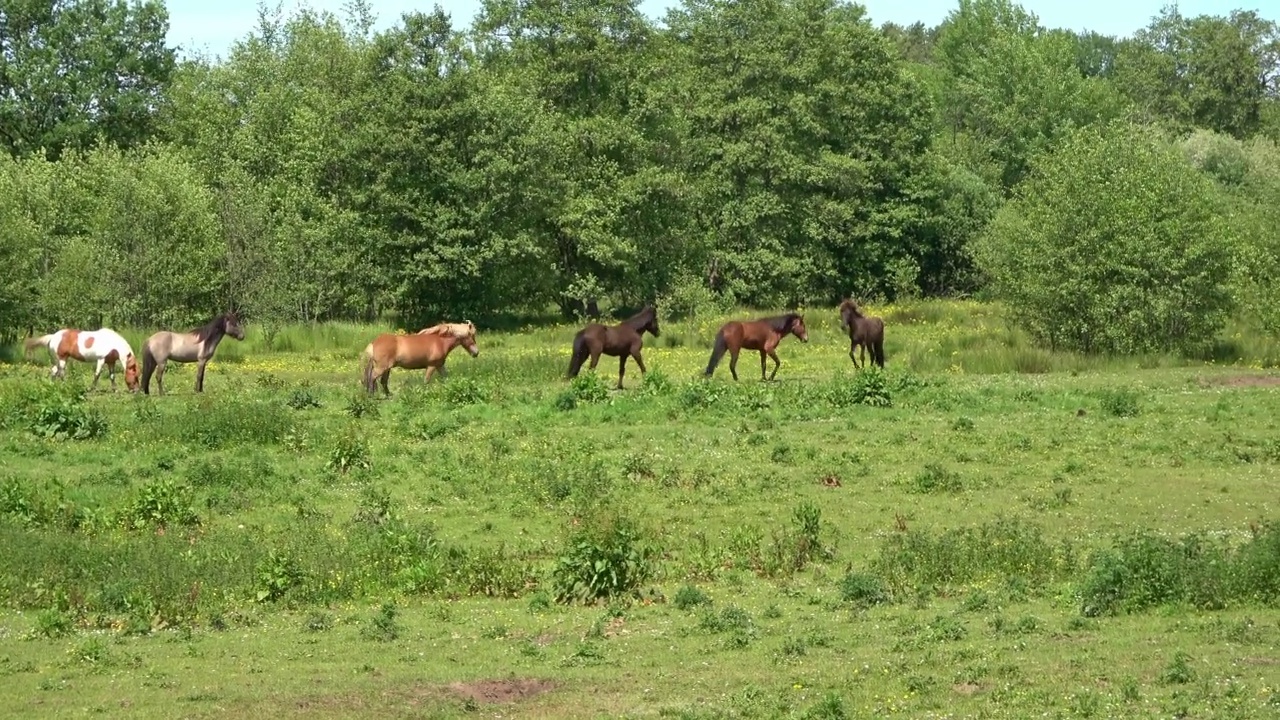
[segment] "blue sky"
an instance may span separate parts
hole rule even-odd
[[[185,48],[224,56],[233,42],[246,36],[256,25],[258,0],[167,0],[170,16],[170,43]],[[1126,35],[1144,26],[1170,0],[1022,0],[1021,5],[1038,16],[1042,26],[1089,29],[1107,34]],[[938,24],[958,3],[954,0],[861,0],[876,25],[888,21],[906,24],[919,20],[929,25]],[[396,23],[403,12],[415,10],[429,11],[437,3],[452,16],[456,28],[468,25],[480,8],[480,0],[370,0],[377,17],[376,28],[381,29]],[[1253,9],[1269,19],[1280,19],[1275,0],[1182,0],[1177,4],[1184,15],[1225,15],[1234,9]],[[285,14],[302,4],[317,10],[329,10],[340,14],[346,0],[283,0]],[[660,18],[668,8],[680,5],[678,0],[642,0],[641,9],[651,17]]]

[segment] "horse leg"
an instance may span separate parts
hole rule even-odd
[[[623,382],[623,378],[625,374],[625,366],[629,356],[624,352],[620,357],[620,366],[618,383],[616,389],[620,390],[624,389]]]
[[[112,392],[117,392],[117,388],[114,376],[115,366],[115,362],[111,362],[107,364],[108,375],[111,384]]]
[[[165,393],[163,385],[163,377],[166,371],[167,365],[167,360],[158,363],[156,368],[154,377],[157,385],[158,395],[163,396]]]
[[[384,394],[389,397],[390,395],[388,383],[391,368],[388,368],[380,374],[379,379]]]
[[[762,381],[766,381],[766,368],[767,352],[764,350],[760,350],[760,357],[761,371]]]
[[[207,358],[198,359],[195,388],[195,393],[201,393],[203,390],[203,381],[206,367],[208,360]]]
[[[738,382],[738,376],[736,372],[736,367],[740,350],[737,348],[732,348],[730,351],[730,369],[734,380]]]
[[[774,367],[769,379],[771,381],[775,378],[777,372],[780,367],[780,360],[777,355],[775,350],[771,350],[767,353],[774,363]]]
[[[647,371],[641,355],[641,351],[637,349],[631,353],[631,356],[635,361],[638,366],[640,371],[643,375],[647,373]]]
[[[596,369],[598,363],[601,356],[601,352],[592,350],[591,353],[591,361],[590,359],[589,369],[593,371]]]
[[[857,352],[859,345],[856,341],[851,341],[849,356],[855,368],[859,367]]]
[[[424,384],[428,382],[435,373],[437,369],[433,366],[429,366],[425,369],[424,376]]]
[[[94,375],[90,387],[90,391],[95,391],[105,363],[105,359],[99,359],[96,364]],[[114,379],[113,381],[113,390],[114,388]]]

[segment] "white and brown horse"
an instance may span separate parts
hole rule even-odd
[[[103,369],[107,368],[113,392],[116,388],[115,379],[115,369],[118,362],[124,365],[126,388],[131,392],[138,390],[139,376],[137,361],[129,343],[115,331],[107,328],[87,332],[68,328],[46,335],[26,339],[24,344],[27,354],[39,347],[46,347],[54,358],[54,364],[51,370],[51,378],[61,378],[65,381],[67,360],[72,359],[83,362],[96,362],[96,368],[90,389],[96,388]]]
[[[386,333],[377,336],[365,349],[362,355],[362,368],[363,384],[370,393],[376,393],[379,381],[385,394],[389,395],[388,381],[391,369],[397,367],[414,370],[425,369],[424,381],[429,380],[434,372],[442,370],[449,353],[461,344],[473,358],[479,355],[475,340],[476,328],[472,322],[460,323],[443,323],[423,330],[413,335],[401,335]]]
[[[187,333],[160,331],[149,337],[142,347],[142,386],[144,394],[149,394],[150,381],[154,373],[160,395],[164,395],[163,376],[168,362],[189,363],[198,362],[195,391],[200,394],[203,390],[203,381],[206,367],[224,336],[228,335],[239,341],[244,340],[244,332],[236,312],[232,311],[216,317],[202,327]]]

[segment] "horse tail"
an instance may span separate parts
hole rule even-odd
[[[577,376],[583,364],[589,356],[590,352],[584,330],[579,332],[574,339],[570,365],[567,377],[572,378]]]
[[[44,335],[37,337],[31,337],[24,340],[24,351],[28,356],[34,350],[43,346],[47,347],[53,335]]]
[[[713,349],[710,358],[709,363],[704,373],[705,377],[710,377],[713,373],[716,367],[727,350],[727,343],[724,335],[724,331],[722,328],[716,335]]]
[[[884,324],[882,320],[879,325],[879,332],[874,347],[875,361],[879,367],[883,369],[885,364],[884,356]]]
[[[373,343],[371,343],[365,348],[361,358],[361,372],[364,385],[366,389],[374,387],[373,370],[374,359],[373,358]]]
[[[142,349],[143,366],[142,369],[142,386],[144,394],[149,395],[149,387],[150,381],[157,367],[157,362],[149,342],[144,342]]]

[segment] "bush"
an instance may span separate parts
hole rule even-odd
[[[567,545],[556,560],[552,574],[553,591],[558,602],[570,603],[577,602],[587,603],[636,591],[650,576],[653,570],[652,561],[656,552],[645,540],[641,531],[627,518],[612,512],[604,512],[586,523],[570,537]]]
[[[974,247],[978,264],[989,276],[993,292],[1007,303],[1012,319],[1034,337],[1056,349],[1130,354],[1162,351],[1197,352],[1208,348],[1233,302],[1227,292],[1234,240],[1223,218],[1221,197],[1211,181],[1196,171],[1178,151],[1151,130],[1120,122],[1077,130],[1054,154],[1046,155]]]

